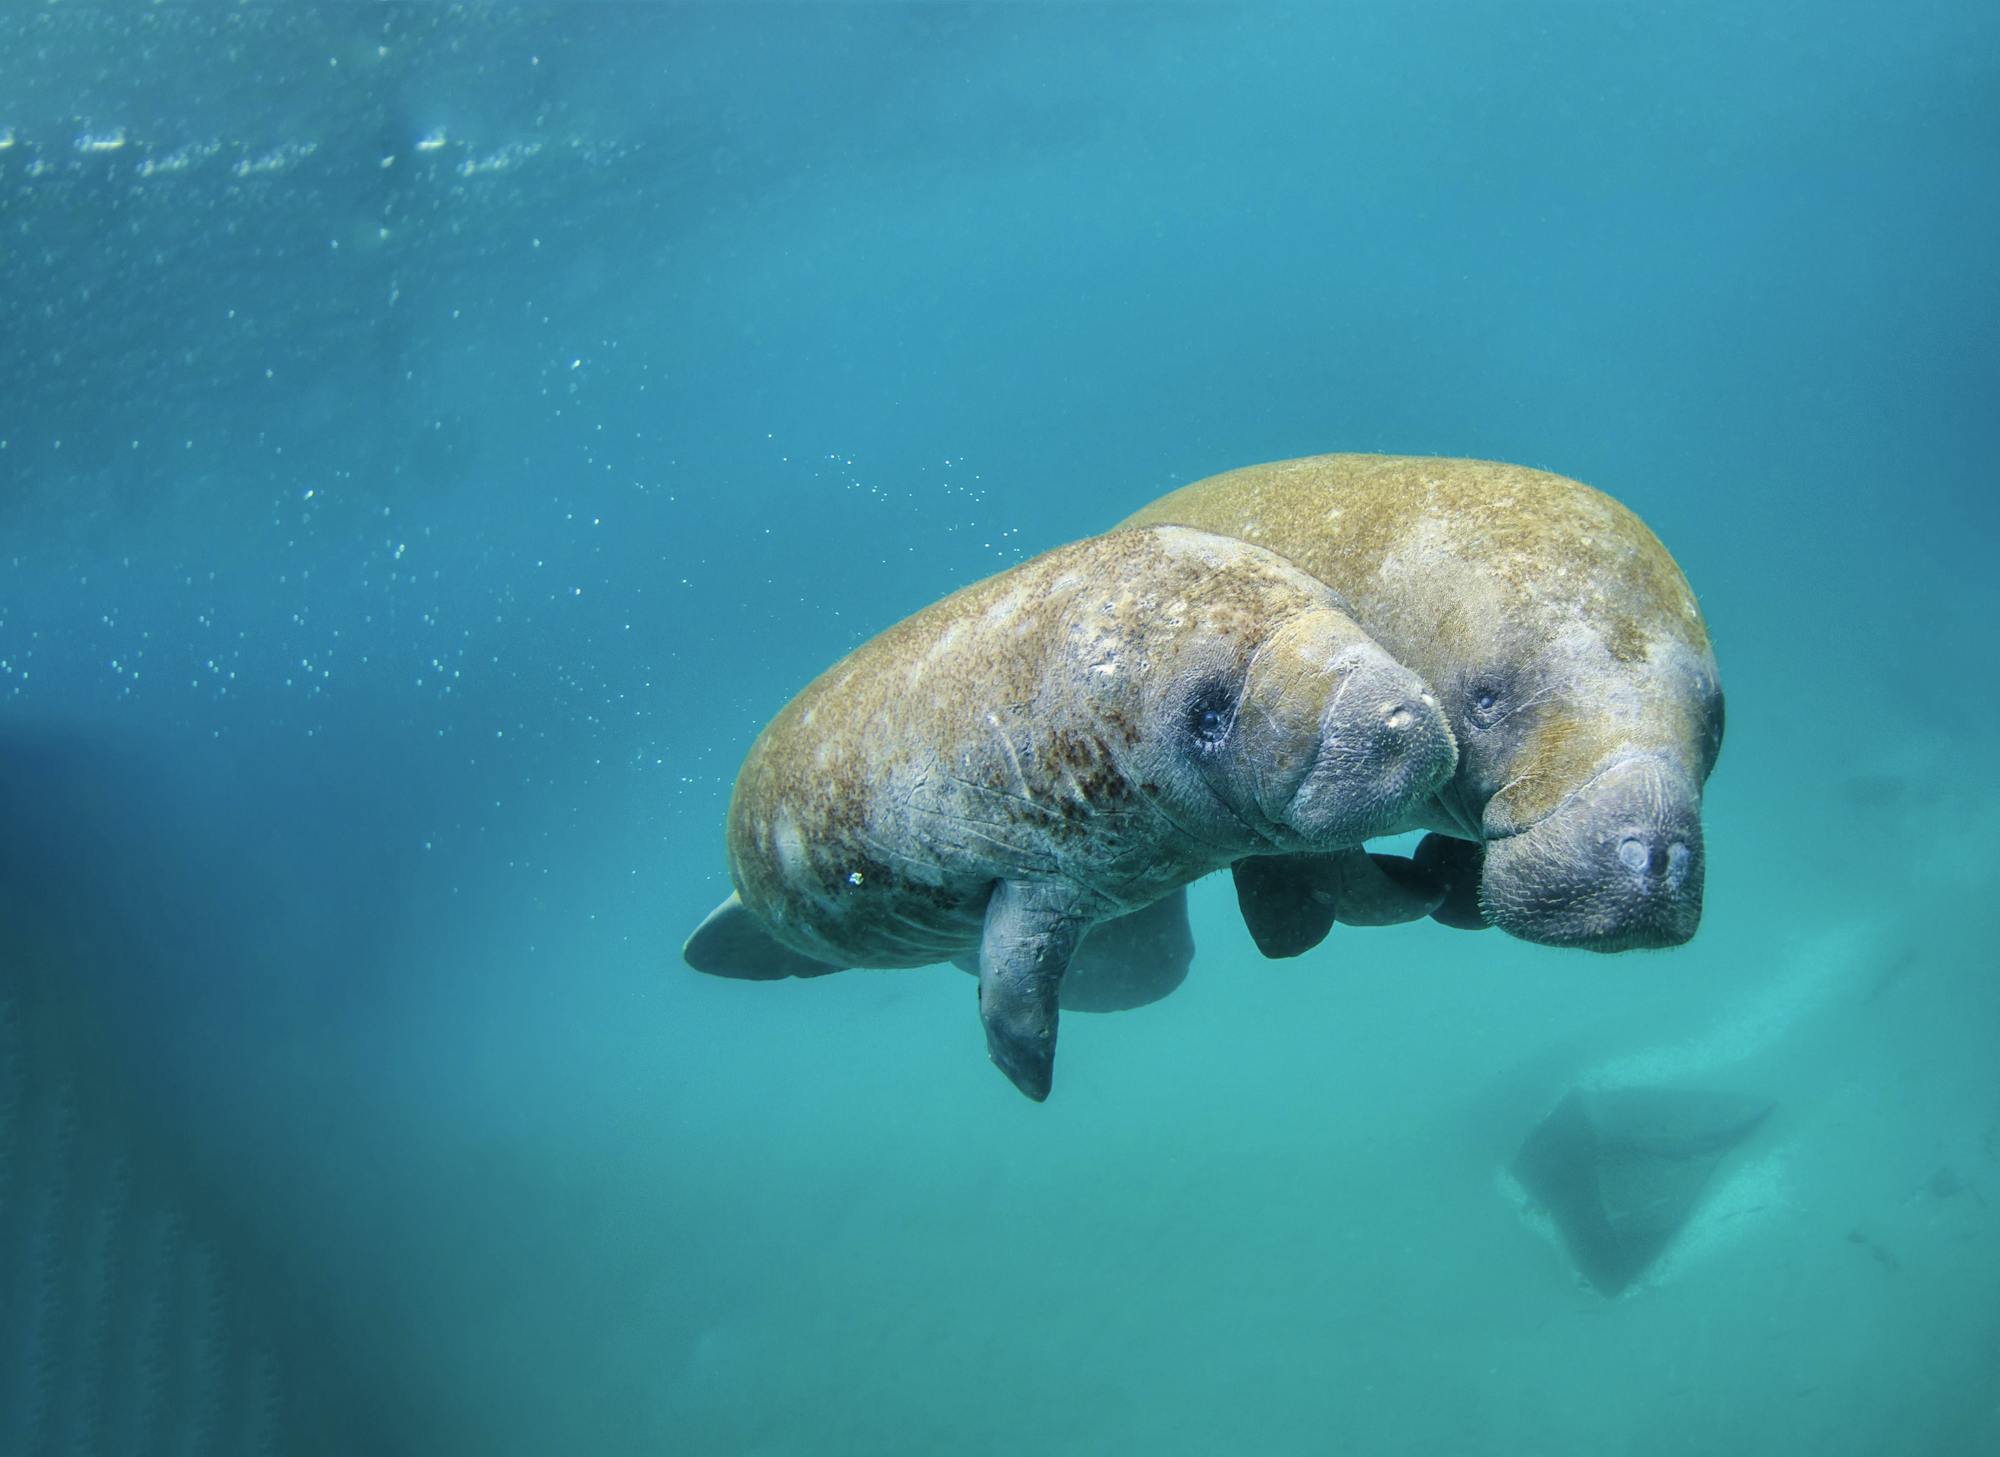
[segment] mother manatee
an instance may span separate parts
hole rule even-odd
[[[1122,523],[1127,527],[1170,522],[1237,537],[1276,550],[1333,587],[1368,634],[1428,681],[1444,706],[1460,747],[1457,772],[1427,806],[1420,824],[1452,839],[1428,838],[1417,854],[1433,885],[1413,915],[1445,900],[1435,914],[1452,924],[1492,923],[1528,941],[1606,951],[1680,945],[1697,930],[1705,878],[1700,799],[1723,737],[1723,698],[1705,625],[1693,594],[1673,559],[1638,517],[1608,496],[1570,479],[1520,466],[1446,458],[1328,455],[1235,469],[1171,492]],[[1244,861],[1236,876],[1246,916],[1265,949],[1292,955],[1318,941],[1335,918],[1341,881],[1367,883],[1371,861],[1357,852],[1344,858]],[[1371,906],[1355,919],[1390,919]]]

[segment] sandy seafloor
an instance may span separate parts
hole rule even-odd
[[[0,1451],[618,1453],[1993,1454],[2000,1446],[2000,1013],[1993,574],[2000,30],[1981,7],[1450,5],[1286,9],[661,6],[81,8],[65,3],[0,15],[0,1316]],[[680,938],[726,890],[719,831],[734,763],[784,697],[865,634],[968,579],[1107,524],[1172,485],[1245,462],[1337,449],[1476,455],[1557,469],[1619,494],[1660,532],[1701,594],[1729,690],[1729,736],[1708,794],[1708,911],[1690,947],[1607,959],[1426,925],[1337,934],[1299,962],[1259,961],[1220,878],[1195,886],[1196,973],[1156,1008],[1064,1021],[1056,1096],[1031,1106],[986,1063],[968,978],[944,968],[768,985],[705,980],[677,965]],[[1588,1288],[1503,1169],[1566,1088],[1625,1080],[1743,1090],[1775,1101],[1649,1278],[1614,1300]]]

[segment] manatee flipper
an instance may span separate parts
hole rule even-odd
[[[1446,899],[1444,882],[1426,872],[1410,858],[1368,852],[1359,848],[1338,852],[1333,858],[1340,862],[1341,877],[1336,914],[1341,925],[1375,927],[1416,922],[1434,914]]]
[[[1260,951],[1270,959],[1295,957],[1317,946],[1330,931],[1336,916],[1342,879],[1338,858],[1330,855],[1254,856],[1234,862],[1232,872],[1242,917]]]
[[[844,969],[839,966],[813,958],[782,945],[747,909],[734,892],[704,919],[683,945],[683,958],[691,968],[708,974],[735,979],[762,980],[817,976]]]
[[[979,1006],[991,1058],[1024,1095],[1038,1102],[1046,1100],[1051,1088],[1062,982],[1068,963],[1087,927],[1074,889],[1059,883],[1008,880],[998,883],[987,905],[979,962]]]
[[[1188,918],[1186,893],[1183,887],[1139,910],[1092,926],[1074,953],[1062,983],[1060,1006],[1065,1010],[1095,1012],[1130,1010],[1159,1000],[1173,992],[1185,980],[1195,949]]]
[[[1139,910],[1096,923],[1088,931],[1072,956],[1061,986],[1060,1009],[1093,1013],[1130,1010],[1161,1000],[1179,987],[1189,971],[1195,947],[1188,919],[1186,893],[1183,887]],[[976,950],[954,956],[951,963],[971,975],[979,974],[980,958]]]
[[[1372,853],[1355,847],[1327,854],[1253,857],[1234,863],[1232,871],[1244,920],[1260,950],[1269,958],[1293,957],[1312,949],[1327,935],[1334,923],[1366,927],[1402,924],[1435,914],[1446,899],[1446,882],[1411,859]]]
[[[1484,845],[1434,833],[1428,835],[1419,843],[1413,861],[1416,871],[1432,878],[1444,887],[1442,901],[1430,916],[1439,923],[1459,929],[1472,930],[1485,929],[1490,923],[1479,907],[1478,890],[1484,855]]]

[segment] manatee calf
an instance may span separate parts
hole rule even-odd
[[[1450,777],[1456,753],[1445,717],[1421,680],[1366,637],[1321,582],[1261,547],[1179,526],[1114,533],[1061,548],[951,595],[876,637],[819,676],[762,731],[739,773],[728,816],[726,849],[735,893],[692,934],[683,955],[698,971],[754,979],[934,963],[977,948],[979,1007],[993,1061],[1032,1099],[1050,1091],[1061,984],[1072,953],[1093,923],[1138,910],[1239,857],[1350,846],[1403,822]]]
[[[1398,893],[1407,912],[1470,928],[1490,923],[1529,941],[1605,951],[1678,945],[1696,932],[1705,877],[1700,798],[1723,738],[1723,697],[1706,629],[1693,593],[1671,556],[1638,517],[1611,498],[1571,479],[1518,466],[1462,459],[1329,455],[1242,468],[1180,488],[1136,513],[1124,525],[1184,524],[1268,546],[1333,587],[1364,629],[1433,688],[1450,718],[1460,753],[1456,772],[1406,828],[1432,828],[1413,865],[1363,853],[1238,866],[1239,899],[1261,946],[1290,955],[1315,943],[1343,913],[1325,883],[1344,878],[1367,884],[1374,919],[1395,919]],[[1116,927],[1095,938],[1109,956]]]

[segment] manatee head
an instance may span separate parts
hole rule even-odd
[[[1439,801],[1466,836],[1485,842],[1477,898],[1483,917],[1514,935],[1539,943],[1607,951],[1682,945],[1700,924],[1705,870],[1700,799],[1723,738],[1723,697],[1705,636],[1656,631],[1620,641],[1585,619],[1555,635],[1474,658],[1439,689],[1459,736],[1461,764]]]
[[[1328,608],[1295,617],[1267,636],[1250,666],[1232,719],[1222,719],[1222,740],[1209,744],[1201,762],[1218,796],[1246,799],[1270,821],[1285,827],[1310,849],[1348,847],[1400,827],[1450,778],[1456,762],[1455,742],[1445,715],[1426,683],[1371,640],[1342,612]],[[1186,718],[1197,737],[1218,725],[1212,708],[1199,690],[1190,695]]]
[[[1451,775],[1457,754],[1447,717],[1424,681],[1365,634],[1323,584],[1259,547],[1208,536],[1206,548],[1230,559],[1231,571],[1209,578],[1180,610],[1163,615],[1149,648],[1145,777],[1157,787],[1166,812],[1191,826],[1223,826],[1239,849],[1326,849],[1350,846],[1410,824]]]

